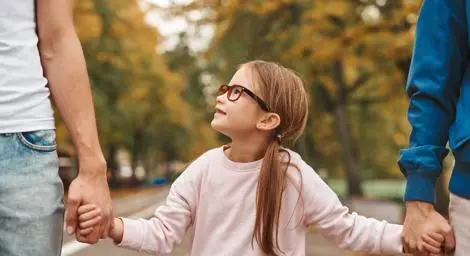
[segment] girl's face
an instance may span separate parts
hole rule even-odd
[[[250,98],[249,91],[248,93],[242,89],[233,88],[229,99],[229,92],[228,91],[218,96],[216,99],[215,113],[211,125],[214,129],[231,138],[230,139],[247,137],[249,135],[257,131],[256,125],[261,118],[264,112],[254,97],[262,98],[253,85],[253,77],[250,69],[242,66],[234,75],[227,86],[240,85],[253,92],[256,96]]]

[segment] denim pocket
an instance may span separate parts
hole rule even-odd
[[[43,152],[48,152],[56,150],[55,130],[38,130],[40,131],[24,132],[18,133],[17,136],[20,142],[25,146],[30,149]]]

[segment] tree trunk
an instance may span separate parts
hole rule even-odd
[[[346,107],[350,93],[344,75],[344,70],[342,61],[338,58],[332,65],[333,76],[338,92],[334,105],[333,112],[335,119],[336,128],[342,148],[342,155],[344,167],[347,176],[348,190],[348,196],[362,196],[361,180],[359,173],[358,160],[356,147],[349,124],[349,119]]]
[[[143,140],[143,133],[141,129],[137,128],[135,130],[133,135],[134,145],[132,152],[132,167],[134,170],[140,160],[142,160],[143,148],[144,141]]]
[[[112,143],[111,142],[108,146],[107,166],[107,169],[110,170],[111,174],[111,178],[109,182],[110,183],[109,185],[113,187],[116,186],[117,186],[117,178],[116,178],[118,174],[118,166],[115,159],[117,150],[114,144]]]
[[[440,213],[442,215],[447,217],[448,215],[449,200],[449,196],[446,190],[448,183],[445,176],[444,177],[444,173],[442,173],[440,177],[438,179],[436,183],[436,203],[435,207],[436,211]]]
[[[342,155],[344,166],[345,171],[347,176],[348,192],[348,196],[362,196],[361,179],[360,179],[358,163],[355,144],[350,130],[348,116],[346,112],[346,108],[344,104],[337,104],[334,110],[335,122],[340,141],[342,148]]]
[[[453,169],[455,162],[452,163],[451,166],[448,166],[448,162],[444,161],[443,162],[443,170],[441,174],[436,183],[436,200],[435,209],[441,214],[447,218],[449,213],[448,211],[449,205],[449,193],[448,189],[449,179]]]

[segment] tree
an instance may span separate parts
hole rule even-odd
[[[402,68],[403,63],[409,61],[413,39],[413,28],[420,1],[336,1],[320,0],[312,1],[275,0],[271,1],[196,1],[186,5],[176,5],[169,9],[170,13],[185,16],[188,21],[200,24],[214,23],[215,35],[209,48],[208,61],[218,68],[214,74],[220,79],[228,79],[240,62],[258,58],[278,61],[302,74],[309,91],[312,105],[309,125],[296,147],[314,167],[327,167],[331,170],[344,170],[348,181],[348,190],[351,195],[362,195],[360,169],[371,169],[370,175],[374,177],[400,175],[396,163],[398,149],[405,145],[409,128],[406,121],[407,100],[404,91],[405,77]],[[206,14],[201,20],[191,20],[190,12],[199,11]],[[337,161],[339,154],[342,161]]]
[[[130,150],[134,161],[144,160],[147,164],[164,150],[169,158],[185,160],[188,152],[186,144],[190,139],[191,123],[187,122],[186,118],[189,114],[189,105],[183,100],[182,93],[181,76],[169,70],[166,64],[164,57],[155,51],[160,42],[161,38],[156,28],[152,27],[145,22],[145,14],[151,9],[141,5],[136,1],[115,0],[111,1],[97,0],[75,1],[74,10],[74,20],[84,51],[93,92],[98,127],[101,143],[107,155],[108,166],[115,170],[114,155],[118,148],[123,147]],[[58,143],[70,149],[70,141],[64,130],[63,124],[59,121],[58,128]]]

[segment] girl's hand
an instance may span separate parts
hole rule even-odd
[[[443,251],[441,250],[445,239],[443,235],[433,232],[422,234],[423,246],[430,254],[431,255],[443,255]]]
[[[95,227],[99,227],[101,223],[101,209],[92,204],[87,204],[79,207],[78,212],[79,218],[78,216],[79,226],[79,235],[82,236],[86,236],[92,233]]]

